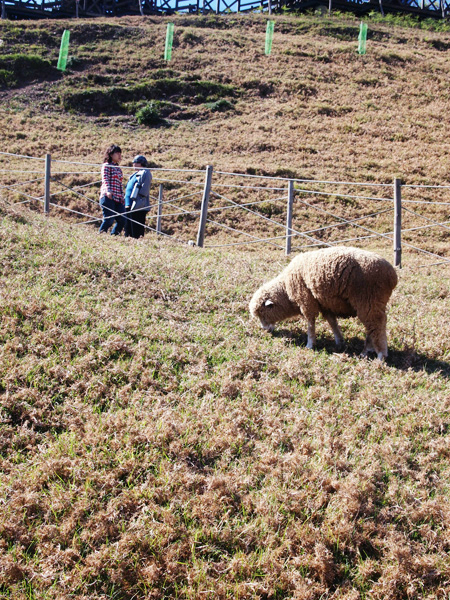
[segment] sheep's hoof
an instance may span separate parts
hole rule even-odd
[[[385,362],[386,357],[382,354],[384,353],[378,352],[380,353],[377,353],[376,359],[380,361],[381,362]],[[361,358],[368,358],[369,352],[372,352],[368,350],[364,350],[360,355]]]

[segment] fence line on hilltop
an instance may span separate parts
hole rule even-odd
[[[286,256],[295,250],[379,239],[394,244],[394,265],[401,267],[402,249],[407,249],[440,261],[420,267],[450,264],[450,258],[420,246],[411,236],[424,234],[432,230],[441,229],[443,237],[450,229],[450,219],[425,215],[416,211],[426,208],[434,211],[450,206],[450,201],[425,200],[422,195],[430,191],[442,194],[450,190],[450,185],[424,185],[403,183],[398,179],[388,183],[317,180],[216,171],[211,166],[204,169],[173,169],[152,167],[153,181],[158,184],[158,197],[152,196],[145,229],[178,243],[194,244],[194,240],[183,240],[162,228],[162,219],[172,224],[181,220],[199,221],[196,243],[199,247],[212,248],[266,244],[285,250]],[[101,164],[52,159],[49,154],[43,158],[4,152],[0,152],[0,159],[9,161],[8,168],[0,168],[0,192],[14,199],[14,204],[43,203],[45,214],[49,214],[50,207],[72,214],[80,225],[93,224],[102,220],[97,190],[101,182],[97,177]],[[345,218],[319,204],[321,198],[357,206],[376,207],[382,203],[389,203],[389,207]],[[12,168],[10,162],[21,159],[44,162],[44,173],[40,171]],[[348,193],[348,187],[393,191],[392,197]],[[81,201],[86,202],[86,206],[70,208],[57,198],[73,195]],[[245,231],[245,215],[252,219],[251,226],[258,219],[265,234]],[[302,230],[300,219],[300,210],[307,211],[307,220],[318,219],[318,224]],[[213,228],[231,236],[231,240],[220,238],[213,243],[207,229]],[[81,166],[87,169],[95,166],[98,170],[57,170],[60,164]],[[360,222],[381,219],[384,232]],[[16,174],[39,174],[43,176],[23,181]],[[402,198],[402,189],[413,194],[422,194],[421,198]],[[242,202],[242,193],[255,195],[257,199]],[[402,225],[402,216],[413,220],[411,226]],[[342,228],[351,230],[352,234],[339,237]],[[65,177],[78,178],[78,183],[61,181]],[[387,213],[393,213],[394,217],[390,225],[385,220]],[[238,218],[226,217],[230,211],[234,214],[238,211]],[[243,182],[258,180],[258,185],[248,185]],[[36,191],[44,181],[44,194]],[[119,167],[126,172],[133,171],[133,167]],[[197,174],[204,174],[204,181],[198,181]],[[275,198],[262,196],[279,192]],[[131,211],[125,217],[134,222]],[[293,248],[292,241],[304,243]],[[285,220],[280,220],[275,216],[285,214]],[[86,178],[96,175],[93,181],[86,182]],[[406,204],[417,206],[413,211]],[[169,212],[162,212],[164,207],[169,208]],[[190,193],[189,189],[202,187]],[[156,209],[156,214],[149,213]]]

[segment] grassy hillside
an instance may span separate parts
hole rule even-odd
[[[449,276],[439,271],[404,271],[392,299],[388,319],[389,359],[386,364],[357,357],[363,347],[363,329],[357,320],[342,321],[347,349],[336,354],[331,332],[320,322],[317,351],[307,351],[302,323],[284,323],[272,337],[248,319],[247,304],[255,288],[287,263],[278,252],[205,251],[147,237],[145,242],[105,237],[26,211],[1,207],[1,274],[0,386],[1,410],[0,597],[18,599],[247,598],[317,600],[327,598],[442,598],[449,593],[449,449],[450,347],[448,339]]]
[[[253,599],[264,600],[443,600],[450,595],[450,436],[450,347],[448,327],[450,276],[442,267],[423,268],[424,257],[410,253],[388,309],[388,362],[361,359],[363,328],[357,320],[341,321],[347,347],[337,353],[329,327],[319,321],[317,350],[307,351],[303,322],[284,323],[270,336],[249,320],[248,301],[257,287],[288,264],[280,249],[266,247],[200,249],[147,235],[144,240],[114,239],[63,221],[53,208],[50,218],[7,202],[20,192],[0,192],[0,598],[19,600]],[[162,61],[167,19],[133,18],[89,21],[0,23],[0,127],[4,152],[99,163],[106,143],[121,143],[126,165],[137,152],[146,153],[155,166],[198,169],[212,163],[217,170],[349,181],[390,182],[396,174],[411,183],[450,183],[448,93],[450,32],[370,20],[367,56],[356,55],[359,22],[351,17],[277,16],[272,56],[264,56],[265,19],[259,15],[198,17],[175,16],[175,43],[172,63]],[[370,213],[370,203],[334,196],[322,200],[324,209],[339,215]],[[448,255],[448,229],[419,230],[420,243],[439,254]],[[71,64],[64,76],[55,69],[62,29],[71,28]],[[330,221],[298,203],[296,222],[314,229]],[[240,214],[228,222],[268,236],[268,227]],[[447,190],[407,190],[408,197],[448,200]],[[370,238],[365,245],[391,259],[391,249]],[[1,168],[29,169],[27,162],[2,158]],[[445,203],[426,215],[441,221],[449,218]],[[405,225],[424,225],[422,219],[405,212]],[[390,212],[376,219],[380,230],[390,226]],[[208,229],[208,243],[222,238]],[[145,112],[155,121],[140,125]]]
[[[113,139],[124,148],[127,165],[136,151],[145,152],[159,166],[200,168],[212,163],[216,169],[244,171],[248,169],[274,174],[282,172],[315,179],[389,181],[397,174],[412,183],[449,183],[449,167],[447,144],[450,132],[448,113],[450,32],[437,22],[443,31],[398,26],[385,21],[370,20],[366,56],[357,55],[358,20],[353,17],[277,16],[272,55],[264,56],[266,17],[259,15],[219,16],[171,16],[175,26],[173,60],[169,63],[163,60],[166,26],[169,18],[129,17],[114,20],[76,21],[5,22],[0,24],[0,46],[2,141],[9,151],[42,157],[48,151],[56,158],[100,162],[104,146]],[[71,29],[69,70],[62,75],[55,68],[63,29]],[[152,101],[153,113],[165,121],[156,126],[139,125],[135,115]]]

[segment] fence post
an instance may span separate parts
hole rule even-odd
[[[204,241],[206,223],[209,200],[209,197],[211,189],[211,183],[213,170],[213,166],[207,165],[206,172],[204,190],[202,199],[200,221],[197,238],[197,246],[203,247]]]
[[[158,199],[157,216],[156,228],[157,234],[161,234],[161,218],[162,214],[163,198],[163,184],[160,184],[159,187]]]
[[[294,182],[291,180],[289,180],[288,185],[288,198],[287,209],[286,232],[286,248],[285,253],[287,257],[291,252],[292,228],[293,209],[294,192]]]
[[[395,177],[394,182],[394,237],[393,241],[394,257],[394,266],[401,268],[401,256],[402,252],[401,243],[401,180]]]
[[[48,215],[50,207],[50,189],[51,167],[51,155],[46,153],[45,162],[45,173],[44,196],[44,214]]]

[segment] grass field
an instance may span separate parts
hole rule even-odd
[[[279,272],[289,260],[272,247],[200,249],[148,234],[143,240],[98,236],[93,230],[13,204],[2,192],[0,202],[0,598],[19,600],[245,599],[264,600],[444,600],[450,597],[450,413],[449,270],[441,266],[422,268],[423,257],[405,249],[406,262],[388,308],[388,362],[360,358],[364,329],[357,319],[341,320],[346,346],[337,353],[329,326],[319,320],[317,350],[308,350],[302,321],[283,322],[271,336],[249,319],[248,301],[259,285]],[[136,18],[87,22],[1,23],[1,130],[4,151],[98,162],[104,145],[114,138],[129,157],[142,150],[159,166],[201,168],[212,161],[216,168],[291,176],[389,182],[398,174],[415,183],[449,183],[448,134],[449,33],[373,21],[366,57],[355,54],[358,23],[353,18],[277,17],[273,57],[263,57],[264,19],[257,15],[248,17],[174,18],[177,34],[172,67],[161,60],[166,20]],[[157,128],[137,124],[136,112],[150,100],[131,106],[125,89],[146,77],[146,95],[163,79],[179,91],[164,101],[178,105]],[[77,61],[63,77],[54,70],[61,31],[70,26]],[[120,102],[88,113],[73,108],[90,81],[96,90],[88,102],[102,102],[109,87],[120,87]],[[11,55],[28,53],[30,43],[41,62],[22,83],[17,80]],[[447,256],[447,231],[435,228],[424,234],[428,245]],[[392,260],[391,249],[373,240],[365,245]],[[235,107],[222,112],[206,106],[223,98]],[[209,96],[187,85],[202,80]],[[333,211],[345,210],[334,198]],[[181,91],[168,78],[184,83]],[[449,218],[444,205],[438,218]]]
[[[445,598],[448,593],[450,344],[448,340],[449,276],[441,270],[402,273],[389,310],[388,329],[390,356],[386,364],[357,357],[363,346],[363,327],[355,320],[342,321],[347,344],[344,352],[336,354],[331,332],[320,322],[317,351],[307,351],[302,323],[283,324],[272,337],[248,320],[247,302],[260,282],[277,273],[286,261],[274,252],[253,253],[206,251],[148,239],[145,243],[105,238],[25,211],[20,214],[2,208],[1,221],[2,272],[0,281],[2,314],[0,375],[2,406],[1,444],[2,466],[0,525],[2,544],[2,598]]]

